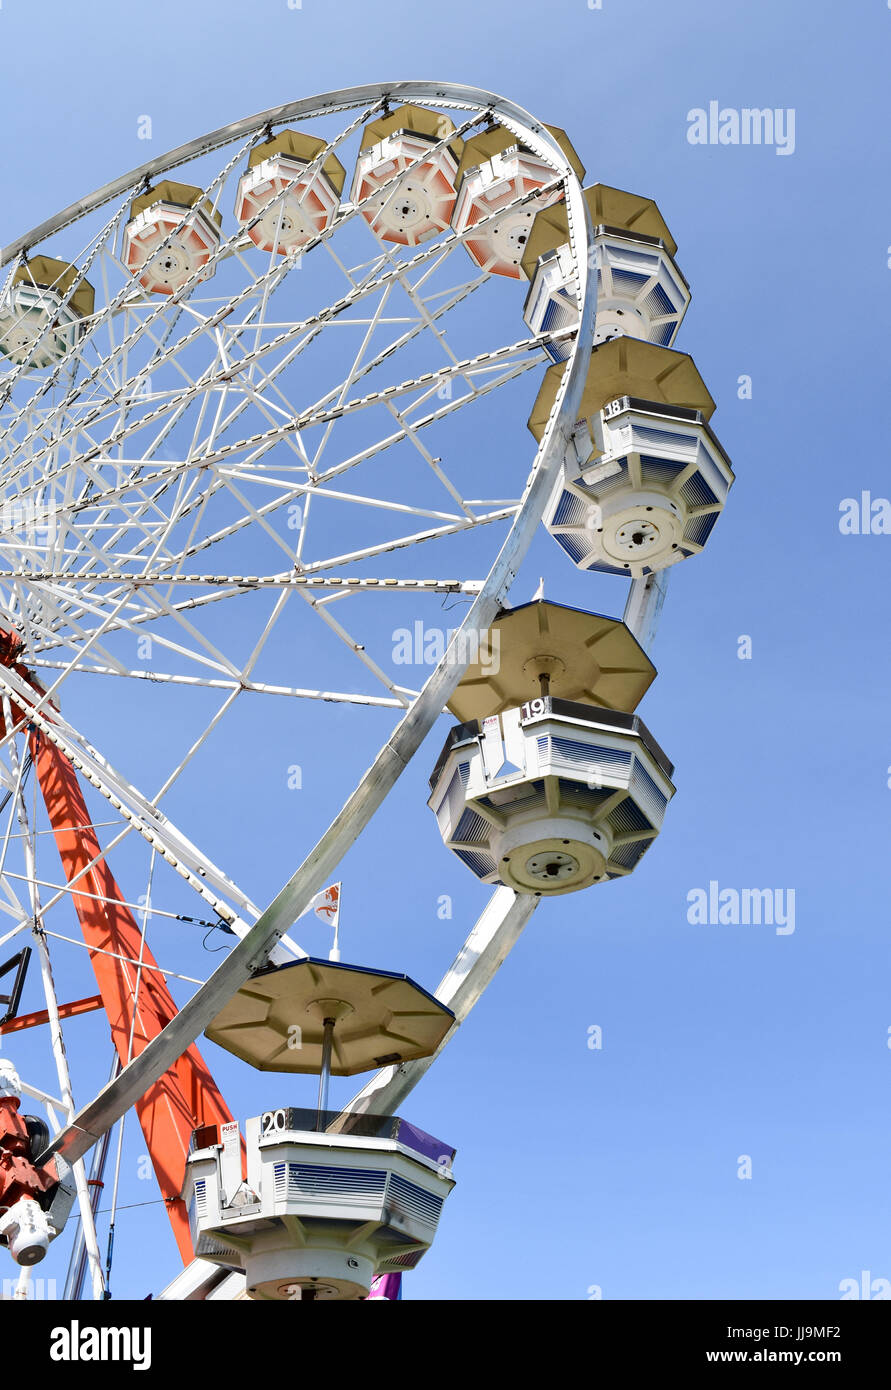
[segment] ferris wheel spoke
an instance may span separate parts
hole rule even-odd
[[[214,325],[229,314],[235,306],[245,300],[257,286],[262,285],[267,277],[281,275],[282,267],[276,267],[257,279],[254,285],[243,290],[223,308],[216,311],[207,321],[208,325]],[[367,199],[360,203],[352,206],[338,218],[327,231],[320,234],[309,243],[308,250],[329,237],[345,223],[356,217],[374,199]],[[211,184],[205,193],[212,191],[235,166],[243,156],[244,152],[254,144],[256,138],[252,137],[250,141],[234,155],[225,168]],[[186,294],[198,283],[199,274],[197,270],[171,297],[171,302],[179,304]],[[207,264],[213,268],[241,233],[238,233],[221,243],[211,255]],[[204,324],[185,336],[178,348],[189,345],[208,326]],[[93,369],[80,383],[75,394],[80,395],[85,387],[93,383],[97,369]],[[130,334],[119,346],[118,352],[123,352],[138,340],[138,334]],[[162,316],[163,310],[155,309],[150,313],[148,321],[143,325],[143,333],[149,324]],[[57,373],[54,373],[38,395],[43,395],[55,382]],[[188,213],[176,228],[169,234],[168,241],[187,223]],[[470,129],[480,120],[478,116],[464,123],[462,130]],[[293,262],[293,252],[285,257],[285,265],[290,266]],[[26,436],[22,443],[23,448],[29,443],[31,436]],[[118,299],[122,301],[126,292],[122,290]],[[332,306],[331,313],[338,312],[338,306]],[[419,156],[415,163],[419,164],[425,156]],[[448,144],[448,140],[444,140],[439,143],[444,147]],[[395,186],[402,173],[392,181]],[[104,312],[109,313],[112,306],[108,306]],[[118,306],[113,300],[113,308]]]
[[[239,674],[237,664],[229,659],[186,618],[185,613],[169,603],[161,594],[144,588],[141,592],[146,612],[155,609],[154,617],[170,617],[195,644],[203,650],[203,654],[191,647],[187,647],[162,634],[154,633],[152,640],[167,649],[189,659],[210,670],[229,675],[237,679]]]
[[[205,193],[213,192],[224,180],[226,176],[240,161],[245,153],[255,142],[254,136],[233,155],[224,168],[211,183]],[[105,307],[99,317],[99,322],[108,317],[121,305],[131,292],[131,283],[128,277],[122,288]],[[35,402],[47,394],[55,385],[67,364],[67,355],[31,399]],[[85,387],[92,384],[100,368],[93,368],[80,383],[75,393],[75,397],[81,394]],[[179,232],[186,226],[191,213],[187,212],[161,245],[160,250]],[[119,346],[118,351],[123,353],[138,340],[137,335],[131,335],[123,340]],[[154,310],[154,319],[163,317],[164,308]],[[128,189],[124,206],[121,211],[125,210],[130,200],[131,190]],[[23,412],[11,422],[17,423]],[[181,298],[186,287],[179,293]],[[4,437],[0,431],[0,442]],[[197,275],[193,281],[197,283]],[[102,368],[108,364],[103,362]]]
[[[259,374],[263,388],[276,390],[286,414],[293,416],[293,404],[276,385],[276,379],[314,340],[326,325],[319,325],[285,352],[279,361],[264,369],[259,366],[259,334],[266,325],[264,316],[266,300],[260,306],[254,349],[241,359],[242,369],[238,375],[252,377]],[[224,431],[228,429],[240,413],[246,408],[248,401],[244,400],[234,409],[221,427]],[[205,454],[213,449],[214,438],[210,437],[202,442],[198,452]],[[309,462],[298,436],[293,445],[301,455],[308,467]],[[377,262],[368,277],[369,281],[377,272],[378,266]]]
[[[237,468],[219,470],[221,475],[253,484],[286,490],[290,501],[295,495],[313,499],[342,503],[350,506],[357,505],[373,510],[379,510],[403,516],[419,517],[448,522],[473,516],[470,503],[462,503],[461,512],[448,512],[363,493],[350,493],[308,483],[293,484],[281,479],[269,478]]]
[[[490,394],[512,380],[540,364],[537,359],[530,357],[513,365],[500,375],[491,379],[475,391],[445,402],[442,406],[413,422],[412,429],[417,431],[440,422],[471,403]],[[401,442],[407,438],[407,432],[405,428],[384,437],[319,474],[317,481],[321,486],[330,478],[338,476]]]
[[[44,702],[34,700],[34,692],[12,669],[0,669],[0,686],[28,716],[46,738],[61,750],[76,769],[176,871],[234,930],[246,930],[246,924],[230,904],[230,900],[236,902],[241,910],[256,916],[257,909],[227,876],[202,854],[165,816],[73,730],[56,710],[51,720],[37,707]],[[190,761],[198,749],[195,745],[186,757]],[[8,742],[12,736],[8,731],[3,742]]]
[[[339,555],[304,565],[303,570],[306,575],[315,575],[324,570],[343,567],[433,540],[450,536],[496,522],[504,521],[515,515],[519,509],[519,503],[482,515],[476,515],[470,520],[460,520],[450,524],[434,528]]]
[[[173,306],[169,316],[162,315],[156,326],[164,330],[159,336],[149,324],[135,330],[143,340],[155,347],[146,364],[133,375],[128,371],[125,358],[113,350],[104,366],[115,360],[120,369],[119,379],[113,382],[109,397],[120,404],[122,413],[132,408],[132,397],[128,387],[142,385],[156,368],[168,362],[172,369],[188,388],[196,388],[196,380],[183,365],[178,354],[169,349],[168,344],[177,319],[193,311],[191,305],[184,303]],[[172,399],[179,398],[173,386],[168,389]],[[98,392],[98,399],[103,399],[103,392]],[[121,266],[121,271],[126,274],[125,267]]]
[[[196,472],[190,475],[184,473],[176,482],[176,494],[171,503],[168,516],[162,512],[163,524],[148,556],[140,560],[144,571],[150,570],[153,564],[157,564],[161,555],[170,555],[173,559],[173,532],[176,525],[186,513],[187,509],[194,500],[201,501],[201,478]],[[116,534],[119,538],[123,533],[119,530]],[[152,498],[150,505],[157,505]],[[200,522],[200,510],[196,523]],[[108,546],[104,551],[108,554]]]
[[[230,691],[236,694],[242,691],[329,703],[349,704],[361,707],[400,710],[405,708],[406,702],[403,696],[417,694],[399,686],[399,698],[389,698],[322,688],[280,686],[264,682],[203,678],[153,670],[108,668],[77,663],[72,669],[84,674],[125,677],[157,684]],[[32,663],[39,669],[59,669],[56,663],[41,659]]]
[[[334,317],[358,300],[384,287],[418,265],[430,260],[434,254],[441,254],[441,246],[435,245],[420,252],[398,269],[392,268],[353,290],[330,306],[291,328],[258,349],[257,357],[276,349],[305,331]],[[524,193],[506,208],[483,218],[463,233],[450,233],[446,239],[462,243],[471,232],[475,235],[503,217],[504,213],[562,187],[562,180],[557,178],[537,189]],[[192,329],[177,345],[177,351],[182,351],[211,326],[215,326],[231,309],[232,305],[247,297],[252,290],[248,289],[236,296],[225,309],[218,310],[197,328]],[[88,410],[85,421],[80,422],[77,428],[82,429],[92,422],[92,414],[101,413],[103,407],[96,407],[93,412]],[[217,384],[223,378],[219,372],[208,376],[207,384]],[[360,208],[361,203],[343,216],[342,222],[352,218]],[[65,443],[69,435],[63,430],[57,438],[57,443]],[[117,435],[113,435],[105,442],[108,448],[119,441]],[[41,460],[45,451],[38,450],[33,456],[34,460]],[[24,449],[31,441],[31,435],[20,442]],[[242,360],[243,366],[254,354],[248,354]],[[159,365],[163,365],[171,354],[167,352]],[[550,335],[543,335],[542,341],[550,341]]]
[[[440,292],[430,298],[443,298],[444,302],[434,309],[425,306],[425,311],[419,317],[417,323],[362,367],[356,376],[357,380],[381,364],[386,357],[396,352],[448,314],[491,277],[486,273],[449,290]],[[351,272],[343,265],[331,246],[326,243],[326,248],[352,285],[356,283]],[[432,273],[451,253],[454,248],[450,247],[443,257],[434,262],[428,273]],[[381,257],[381,264],[386,264],[388,257]]]
[[[44,929],[43,936],[62,942],[79,950],[112,958],[127,966],[136,967],[138,971],[149,971],[165,978],[173,978],[192,985],[201,985],[205,981],[175,970],[170,967],[156,964],[149,965],[137,957],[132,957],[87,943],[59,932]],[[95,901],[111,906],[121,906],[139,912],[145,912],[145,905],[128,903],[120,899],[86,893],[82,888],[72,889],[66,884],[57,889],[62,898],[75,895],[79,898]],[[138,993],[140,984],[136,981],[131,991],[134,1002],[135,1016],[139,1018]],[[163,914],[153,905],[150,910],[153,915],[177,918],[177,914],[169,913]],[[54,887],[50,883],[43,886]]]
[[[435,536],[447,534],[456,529],[456,524],[452,523],[445,526],[398,538],[347,556],[341,555],[306,567],[308,571],[322,566],[336,567],[348,562],[420,542]],[[307,485],[299,485],[282,494],[278,500],[259,508],[252,507],[239,488],[233,488],[231,479],[226,479],[226,484],[230,491],[234,491],[240,503],[245,509],[244,514],[218,534],[217,539],[222,539],[253,520],[262,519],[261,514],[279,507],[290,498],[298,497],[308,491]],[[157,532],[149,531],[142,523],[142,528],[146,536],[155,547],[156,555],[150,558],[157,560],[160,541],[169,534],[175,521],[176,511],[174,507],[169,518],[165,519],[165,531],[159,536]],[[87,536],[83,537],[83,546],[90,554],[94,571],[98,572],[100,566],[106,563],[104,552]],[[91,611],[97,616],[101,610],[92,605],[85,604],[83,594],[79,596],[71,592],[69,612],[73,615],[74,605],[80,612]],[[494,519],[503,519],[510,514],[511,508],[505,508],[490,516],[477,517],[471,513],[472,525],[483,524]],[[383,499],[363,499],[369,505],[397,511],[401,509],[401,504],[392,504]],[[283,549],[289,560],[293,559],[291,551],[272,528],[267,528],[267,532],[279,548]],[[102,595],[102,603],[107,606],[110,601],[120,599],[120,593]],[[429,514],[430,509],[411,508],[406,505],[405,510],[411,514]],[[69,597],[63,593],[54,595],[64,606]],[[155,610],[174,611],[155,602],[153,606]],[[171,584],[176,583],[177,575],[165,576]],[[360,495],[348,494],[350,500],[357,500]],[[169,553],[165,548],[161,556],[162,562]],[[149,506],[149,501],[143,496],[144,507]],[[128,519],[131,526],[134,518],[132,513]],[[271,480],[269,485],[278,486],[277,482]],[[195,632],[190,628],[190,633],[194,639]],[[332,498],[337,499],[337,494],[331,493]],[[149,566],[147,560],[143,573]],[[179,497],[182,498],[182,483]],[[82,566],[81,575],[86,572]]]
[[[243,510],[242,514],[238,519],[240,524],[255,523],[269,537],[276,549],[281,551],[291,563],[295,562],[293,550],[269,522],[266,516],[247,499],[241,489],[237,487],[231,475],[221,470],[214,470],[226,492],[232,496]],[[282,504],[277,499],[269,510],[279,510]],[[290,495],[295,489],[288,489]]]
[[[126,503],[121,498],[120,505],[126,516],[127,531],[135,529],[142,532],[147,542],[159,549],[162,544],[150,529],[152,525],[166,526],[170,520],[155,499],[149,497],[139,483],[127,488],[127,496],[132,496],[133,501]],[[68,519],[68,525],[73,535],[89,550],[93,557],[101,562],[103,549],[94,544],[92,533],[76,521]],[[71,507],[67,517],[79,517],[87,502],[91,508],[100,505],[104,499],[102,493],[89,493],[89,480],[85,495],[76,505]],[[86,465],[84,471],[88,479],[100,487],[105,487],[106,483],[98,469]],[[170,563],[173,559],[172,552],[164,551],[164,558]],[[178,481],[186,479],[183,473]],[[144,520],[147,515],[153,520],[149,521]],[[104,519],[95,524],[102,526]]]
[[[175,479],[179,492],[168,516],[160,506],[158,499],[167,490],[168,484],[165,480],[153,496],[146,491],[149,482],[137,485],[132,489],[141,500],[142,515],[154,508],[157,512],[157,522],[162,528],[156,538],[147,530],[142,542],[130,547],[133,558],[139,557],[143,546],[151,544],[154,549],[149,559],[142,561],[146,566],[157,554],[176,522],[184,517],[190,509],[198,509],[193,525],[198,526],[207,497],[200,489],[200,475],[184,471]],[[124,513],[125,522],[113,526],[111,536],[107,538],[103,546],[103,563],[107,563],[108,553],[115,554],[117,546],[131,529],[129,507],[125,500],[126,492],[122,491],[115,499]],[[90,534],[94,535],[112,515],[111,506],[100,510],[97,518],[90,523]],[[85,577],[89,574],[89,561],[85,561],[79,574]],[[78,549],[71,560],[83,558]],[[98,506],[100,499],[90,498],[91,504]],[[168,554],[169,561],[176,563],[175,556]]]
[[[343,626],[327,612],[317,599],[305,589],[300,589],[300,596],[340,640],[359,660],[365,667],[390,693],[396,702],[404,708],[408,707],[411,701],[396,685],[365,650],[363,644],[357,642]]]
[[[45,596],[45,603],[41,603],[41,608],[50,607],[49,623],[44,625],[34,615],[30,615],[30,639],[34,650],[51,650],[57,643],[69,648],[77,660],[82,659],[92,633],[69,612],[63,596],[61,604],[56,586],[46,585],[40,590]],[[102,643],[93,640],[90,650],[113,666],[123,669],[122,664]],[[84,606],[80,595],[76,595],[79,618],[84,612]],[[59,636],[59,628],[72,630]],[[101,610],[97,609],[95,614],[102,616]],[[107,630],[113,630],[113,623]]]
[[[426,278],[446,262],[456,250],[455,246],[450,246],[443,255],[415,284],[411,283],[407,275],[400,273],[399,284],[412,302],[426,326],[435,338],[439,346],[455,367],[459,366],[459,359],[452,349],[437,321],[437,316],[432,313],[420,292],[420,288]],[[472,393],[475,389],[475,384],[469,375],[463,374],[464,383]],[[388,259],[395,268],[402,271],[392,251],[388,251]],[[489,277],[487,273],[479,279],[483,284]]]
[[[193,576],[166,574],[159,576],[136,576],[119,572],[95,575],[94,583],[122,581],[128,588],[122,599],[121,589],[115,588],[91,602],[86,598],[82,587],[70,597],[80,614],[90,613],[98,617],[104,612],[98,601],[118,606],[123,602],[132,603],[136,592],[151,584],[184,585],[194,583],[227,586],[210,595],[183,600],[177,603],[167,601],[162,613],[157,604],[150,609],[129,612],[119,620],[115,617],[104,623],[104,631],[113,631],[156,619],[161,616],[178,617],[181,612],[221,599],[243,594],[268,582],[298,586],[302,583],[343,583],[342,578],[326,577],[322,571],[343,567],[402,549],[493,523],[506,521],[517,512],[519,503],[511,503],[487,513],[475,514],[472,521],[459,520],[349,553],[306,564],[300,572],[271,577],[267,580],[262,577]],[[366,576],[356,578],[356,583],[384,592],[413,587],[412,581],[387,580],[380,582]],[[44,654],[67,639],[52,632],[45,640],[34,639],[34,648]],[[49,576],[33,575],[27,577],[42,588]],[[88,629],[78,628],[78,635],[87,636]],[[79,651],[74,642],[69,641],[74,650]]]
[[[0,851],[0,884],[7,901],[2,906],[3,910],[23,919],[23,925],[26,917],[26,910],[9,882],[9,876],[6,872],[6,864],[13,824],[17,823],[19,815],[18,802],[25,765],[23,761],[17,758],[13,744],[11,752],[7,754],[2,763],[3,781],[8,788],[7,795],[4,799],[8,805],[8,809],[2,847]]]
[[[145,420],[141,420],[137,422],[139,423],[132,424],[127,427],[126,426],[124,431],[120,430],[117,431],[117,436],[113,436],[113,442],[122,442],[122,435],[124,435],[124,432],[131,432],[137,428],[142,428],[145,424]],[[101,445],[94,439],[90,439],[90,443],[92,443],[93,449],[96,449],[100,453],[107,449],[109,445]],[[245,399],[245,402],[239,403],[239,407],[236,407],[236,409],[227,422],[227,424],[231,423],[232,417],[241,410],[244,409],[247,403]],[[185,409],[185,403],[183,403],[181,398],[178,405],[177,410],[177,415],[179,418]],[[463,293],[461,293],[461,298],[472,290],[475,287],[471,284],[470,288],[464,289]],[[384,353],[378,354],[378,359],[374,361],[382,360],[382,357],[386,356],[386,352],[390,349],[386,349]],[[272,434],[271,439],[271,443],[277,442],[278,435]],[[154,447],[150,452],[154,452],[154,448],[157,448],[158,444],[163,436],[161,436],[158,438]],[[264,381],[268,381],[270,379],[270,374],[264,374]],[[374,366],[375,363],[370,363],[366,369],[366,370],[370,370],[370,366]],[[286,361],[281,365],[286,367]],[[408,335],[403,335],[403,342],[405,337]],[[156,410],[156,415],[158,412]]]
[[[390,297],[392,285],[387,285],[381,294],[376,308],[361,339],[351,368],[336,392],[334,409],[336,413],[332,415],[313,456],[311,460],[311,473],[316,473],[332,432],[334,422],[343,406],[347,393],[357,376],[369,344]]]
[[[200,551],[228,538],[258,518],[264,519],[272,512],[314,491],[308,484],[297,483],[274,500],[249,509],[242,515],[199,542],[187,545],[181,553],[186,560]],[[378,452],[384,447],[385,441],[378,441],[370,451],[366,450],[341,464],[332,466],[319,480],[320,484]],[[447,532],[439,531],[421,533],[417,536],[401,537],[382,546],[369,549],[369,554],[381,553],[392,544],[394,548]],[[496,517],[474,516],[466,518],[467,524],[482,524]],[[217,489],[227,485],[225,470],[217,470]],[[419,428],[448,412],[437,411],[414,427]],[[344,556],[340,556],[322,562],[327,568],[344,562]],[[94,499],[97,504],[104,504],[111,500],[108,492]],[[510,379],[520,370],[527,370],[526,363],[519,368],[510,372],[504,379]],[[390,435],[387,443],[405,437],[405,430],[396,435]],[[112,494],[119,497],[123,490],[115,489]],[[494,390],[497,383],[493,381],[487,389]],[[455,409],[455,402],[449,402],[448,409]],[[319,496],[327,495],[324,489],[319,489]],[[414,514],[424,514],[424,509],[417,509]],[[177,464],[171,472],[181,471]],[[498,516],[507,515],[503,510]],[[391,509],[398,510],[398,505]]]
[[[449,659],[466,631],[485,628],[497,612],[501,595],[511,570],[529,543],[562,454],[563,437],[557,433],[557,422],[574,419],[584,381],[581,360],[572,364],[558,387],[554,412],[545,430],[522,507],[479,595],[471,606],[450,648],[335,820],[300,867],[227,958],[170,1023],[122,1073],[66,1127],[50,1149],[74,1157],[87,1152],[102,1131],[115,1121],[187,1044],[206,1028],[222,1004],[266,957],[288,923],[299,916],[392,787],[435,720],[467,664],[467,652],[453,662]]]
[[[516,357],[522,357],[529,353],[538,354],[545,345],[560,335],[556,333],[547,333],[482,353],[461,362],[456,366],[449,365],[346,402],[340,407],[319,408],[313,407],[295,416],[291,421],[251,435],[244,439],[220,444],[199,457],[202,464],[222,462],[231,455],[247,449],[251,460],[293,432],[298,432],[315,425],[338,419],[350,413],[370,407],[397,395],[432,389],[470,371],[483,373]],[[482,393],[478,389],[472,394],[447,403],[453,409]],[[544,357],[537,355],[523,367],[539,366]],[[191,461],[185,461],[177,467],[184,468],[191,466]],[[416,422],[413,428],[419,428],[422,422]]]

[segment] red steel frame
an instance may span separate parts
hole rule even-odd
[[[4,1023],[0,1024],[0,1035],[16,1032],[49,1022],[49,1010],[41,1010],[24,1015],[18,1015]],[[100,994],[57,1006],[57,1012],[60,1020],[103,1008],[103,1000]]]
[[[123,903],[123,896],[102,853],[74,767],[62,751],[31,724],[28,730],[31,757],[68,884],[77,879],[84,891],[72,890],[72,900],[87,946],[92,947],[91,960],[113,1040],[122,1065],[140,1053],[177,1013],[177,1006],[130,910]],[[197,1046],[192,1044],[138,1102],[135,1107],[183,1262],[189,1263],[194,1257],[187,1210],[180,1196],[192,1131],[200,1126],[225,1124],[233,1118]],[[15,669],[40,695],[44,693],[37,679],[18,659],[20,644],[14,635],[0,631],[0,662]],[[27,713],[13,707],[15,721],[27,720]]]

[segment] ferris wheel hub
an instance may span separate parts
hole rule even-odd
[[[42,1261],[47,1253],[54,1232],[45,1213],[33,1198],[22,1197],[5,1211],[0,1219],[0,1233],[5,1239],[11,1256],[19,1266],[30,1267]]]
[[[3,1058],[0,1062],[0,1234],[17,1264],[30,1267],[44,1259],[51,1241],[64,1229],[74,1197],[74,1186],[69,1165],[58,1154],[38,1167],[35,1161],[44,1146],[48,1131],[41,1120],[20,1113],[21,1081],[14,1066]]]

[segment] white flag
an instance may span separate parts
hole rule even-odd
[[[304,910],[301,917],[312,911],[321,920],[337,928],[339,921],[340,891],[341,884],[339,883],[330,886],[315,896]]]
[[[340,883],[336,883],[314,896],[308,905],[300,915],[302,917],[312,912],[321,920],[332,926],[334,930],[333,944],[329,954],[329,959],[336,962],[340,961],[339,937]]]

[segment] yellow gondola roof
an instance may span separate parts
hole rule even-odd
[[[204,199],[200,209],[208,218],[212,218],[219,227],[222,223],[222,214],[214,209],[210,201],[204,198],[204,190],[200,187],[179,183],[172,180],[163,180],[135,199],[130,208],[130,218],[134,218],[147,209],[161,202],[185,209],[196,206]]]
[[[518,137],[505,127],[496,123],[466,141],[456,180],[458,188],[469,171],[490,160],[498,154],[519,144]],[[565,131],[557,126],[546,125],[545,129],[550,133],[562,149],[578,178],[584,180],[585,169]]]
[[[293,158],[307,164],[317,159],[328,143],[324,140],[292,129],[284,129],[268,139],[255,145],[249,154],[248,167],[252,168],[266,159],[278,154]],[[345,168],[332,152],[323,162],[322,171],[338,195],[342,194],[346,176]]]
[[[606,341],[593,349],[578,418],[590,420],[609,402],[625,395],[656,403],[673,405],[701,411],[708,421],[714,411],[715,403],[704,383],[691,356],[635,338],[621,336]],[[528,421],[529,430],[540,441],[556,397],[560,381],[567,364],[558,363],[547,370]]]
[[[668,228],[657,205],[653,200],[602,184],[594,184],[583,191],[594,227],[603,226],[659,238],[672,256],[676,254],[677,245]],[[568,242],[568,224],[565,204],[561,202],[539,212],[534,221],[524,252],[521,264],[527,278],[532,279],[540,256]]]
[[[360,149],[364,151],[374,146],[387,136],[405,130],[439,142],[455,130],[455,125],[449,118],[434,110],[411,104],[406,104],[367,124],[364,128]],[[465,142],[457,136],[448,145],[457,162],[461,159]]]
[[[13,277],[13,284],[35,285],[41,288],[50,288],[62,297],[69,291],[79,274],[77,267],[66,262],[38,254],[20,266]],[[95,290],[89,282],[82,280],[69,302],[73,311],[83,318],[93,314],[95,303]]]

